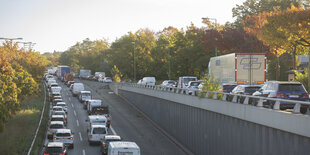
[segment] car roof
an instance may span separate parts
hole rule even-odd
[[[94,128],[106,128],[106,126],[104,125],[93,125],[92,123],[91,127]]]
[[[56,108],[64,108],[61,106],[54,106],[53,109]]]
[[[100,119],[105,119],[107,118],[103,115],[91,115],[90,114],[89,119],[97,119],[95,120]]]
[[[80,93],[91,93],[91,91],[80,91]]]
[[[55,105],[62,104],[67,104],[64,102],[59,102]]]
[[[270,82],[284,84],[302,84],[300,82],[294,81],[268,81],[268,84]]]
[[[121,141],[117,141],[115,142],[110,142],[110,145],[119,147],[134,148],[139,148],[139,147],[135,142]]]
[[[53,124],[59,124],[63,125],[65,123],[61,121],[52,121],[50,122],[51,126]]]
[[[53,115],[51,116],[52,118],[59,117],[64,118],[64,116],[62,115]]]
[[[53,99],[56,101],[62,101],[62,98],[56,98],[58,99]]]
[[[64,145],[64,143],[62,142],[49,142],[47,145],[47,147],[63,147]]]
[[[71,133],[71,129],[58,129],[57,128],[56,133]]]
[[[106,134],[105,139],[121,139],[121,137],[117,135],[107,135]]]

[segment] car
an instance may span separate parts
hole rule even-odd
[[[60,115],[64,116],[64,117],[67,123],[67,116],[65,112],[63,111],[52,111],[52,115]]]
[[[87,77],[87,80],[92,80],[94,76],[92,75],[91,75]]]
[[[56,106],[60,106],[64,108],[63,109],[67,114],[68,112],[68,108],[65,102],[58,102],[57,101]]]
[[[235,95],[239,94],[242,95],[251,95],[255,92],[259,90],[262,87],[259,85],[239,85],[235,87],[230,93],[230,94]],[[243,103],[245,98],[246,97],[237,97],[237,102]],[[234,96],[229,96],[229,99],[227,100],[231,100],[233,97]]]
[[[47,145],[46,144],[43,152],[45,152],[42,154],[47,155],[55,155],[53,154],[62,155],[67,155],[67,149],[64,143],[60,142],[48,142]]]
[[[304,87],[300,82],[279,81],[268,81],[257,91],[252,94],[255,96],[268,97],[272,98],[283,99],[291,100],[304,101],[309,102],[309,97],[308,93]],[[289,109],[293,109],[296,103],[280,102],[280,109],[283,110]],[[262,104],[264,105],[262,106],[272,108],[275,102],[276,101],[272,101],[268,100]],[[306,113],[307,111],[308,106],[306,105],[301,105],[300,112],[302,113]],[[255,100],[254,104],[257,104],[258,100]]]
[[[62,99],[62,96],[58,95],[57,95],[53,97],[52,101],[53,103],[55,99]]]
[[[52,109],[52,111],[64,111],[63,107],[59,106],[54,106]]]
[[[142,79],[141,79],[136,83],[138,84],[142,84]]]
[[[62,115],[52,115],[51,118],[50,122],[51,121],[60,121],[64,122],[64,125],[68,124],[67,123],[65,117]]]
[[[75,83],[75,81],[68,81],[66,85],[68,86],[66,87],[70,87],[72,83],[73,85]]]
[[[50,85],[51,89],[53,87],[58,87],[59,86],[58,83],[51,83]]]
[[[142,85],[151,85],[155,86],[156,81],[155,77],[143,77],[142,81],[141,82]]]
[[[175,87],[176,83],[176,81],[170,80],[164,80],[160,86],[171,87]]]
[[[190,81],[189,83],[188,81],[188,86],[187,87],[188,91],[188,95],[189,93],[190,95],[194,93],[194,92],[199,90],[199,87],[197,86],[199,86],[201,82],[199,81]]]
[[[96,143],[100,143],[101,141],[104,137],[105,136],[106,136],[108,132],[107,131],[107,127],[104,125],[91,125],[90,129],[88,131],[88,140],[89,144]]]
[[[225,83],[223,84],[222,85],[222,92],[226,93],[230,93],[237,85],[236,83]]]
[[[60,92],[51,92],[50,97],[50,101],[53,101],[54,96],[60,96],[61,95]]]
[[[58,129],[65,129],[64,122],[62,121],[51,121],[48,127],[47,134],[47,138],[50,140],[54,139],[53,138],[53,136],[57,130]]]
[[[88,100],[91,100],[92,96],[91,98],[91,91],[82,91],[79,93],[79,97],[78,97],[80,102],[82,103]]]
[[[54,135],[53,140],[55,142],[60,142],[64,143],[66,146],[70,146],[68,147],[72,149],[73,147],[74,149],[74,136],[71,130],[72,129],[57,129]]]
[[[104,155],[106,155],[108,152],[108,147],[110,142],[120,141],[122,140],[120,136],[116,135],[106,135],[105,137],[104,135],[104,139],[101,141],[101,145],[100,152]]]
[[[58,102],[63,102],[62,98],[57,98],[59,99],[53,99],[52,105],[55,106],[56,106]]]
[[[112,81],[113,80],[109,77],[104,77],[102,80],[102,82],[107,83],[111,83]]]

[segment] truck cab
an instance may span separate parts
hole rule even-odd
[[[86,101],[91,100],[92,95],[91,97],[91,91],[81,91],[79,95],[79,99],[81,103],[82,101],[82,103]]]
[[[88,138],[89,144],[96,143],[100,143],[104,138],[104,136],[106,136],[108,132],[106,126],[104,125],[91,125],[89,130],[88,133]]]
[[[180,88],[187,88],[190,81],[197,81],[197,77],[191,76],[181,76],[183,77],[179,77],[179,79],[177,87]]]

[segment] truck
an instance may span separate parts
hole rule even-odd
[[[68,66],[58,66],[57,69],[57,73],[56,71],[57,76],[60,80],[64,81],[64,76],[65,74],[69,74],[70,72],[70,67]]]
[[[111,116],[109,113],[109,106],[105,105],[100,105],[102,106],[94,106],[90,112],[90,115],[103,115],[107,118],[107,122],[106,125],[109,129],[110,126],[112,117]]]
[[[80,71],[79,78],[82,79],[87,79],[91,74],[91,70],[89,70],[81,69]]]
[[[102,101],[97,99],[91,99],[93,100],[88,100],[87,103],[87,110],[88,114],[92,114],[91,113],[94,107],[97,107],[102,105]]]
[[[121,155],[119,154],[126,155],[124,154],[129,155],[140,155],[140,149],[138,145],[134,142],[122,141],[117,141],[113,142],[113,141],[109,143],[108,150],[108,155]]]
[[[178,89],[179,88],[187,88],[190,81],[197,81],[197,77],[193,76],[182,76],[181,78],[180,76],[177,84]]]
[[[100,78],[104,78],[105,76],[105,72],[95,72],[94,78],[96,79],[94,80],[98,80]]]
[[[266,58],[265,54],[259,53],[232,53],[230,54],[224,55],[210,58],[208,69],[209,75],[212,76],[216,80],[220,81],[223,85],[225,83],[248,84],[261,84],[265,82],[266,80]]]

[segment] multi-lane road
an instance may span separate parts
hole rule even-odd
[[[103,103],[109,105],[110,113],[112,117],[111,127],[109,130],[109,134],[116,134],[121,136],[123,140],[128,141],[132,141],[137,143],[141,150],[141,155],[181,155],[186,153],[172,141],[163,134],[147,119],[138,111],[125,101],[118,96],[112,93],[110,89],[103,88],[105,84],[93,81],[82,81],[76,80],[76,81],[84,83],[85,89],[92,91],[92,99],[101,99]],[[81,155],[91,155],[100,154],[100,145],[89,145],[88,141],[87,132],[87,127],[88,123],[85,121],[88,115],[86,111],[83,109],[83,105],[79,102],[77,98],[72,96],[72,94],[68,87],[63,84],[62,82],[58,82],[62,89],[62,95],[64,102],[66,102],[68,106],[68,123],[67,128],[70,128],[74,133],[74,149],[69,149],[68,154]]]

